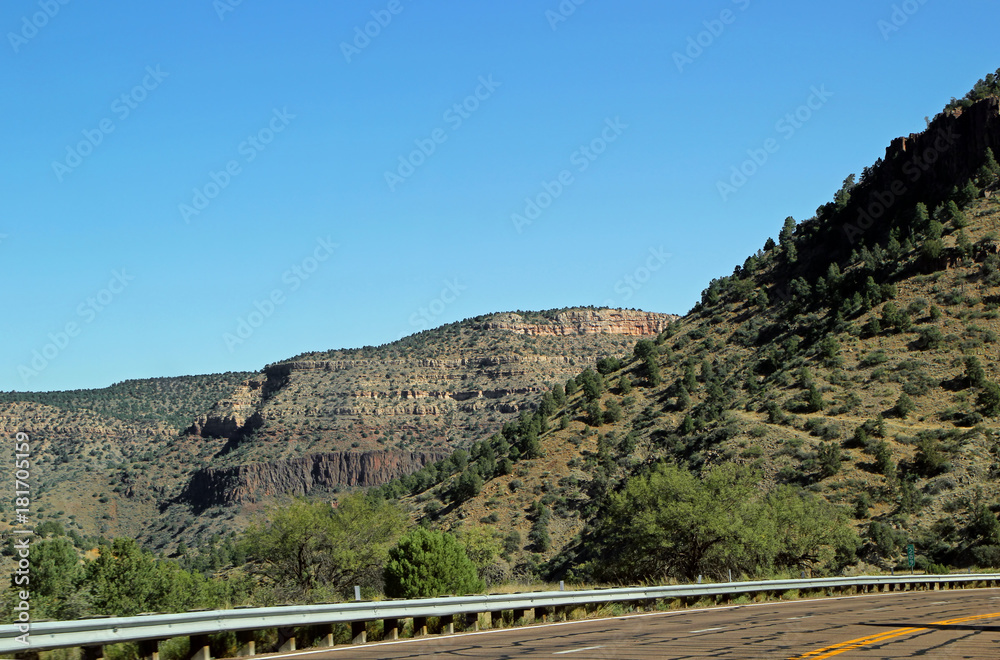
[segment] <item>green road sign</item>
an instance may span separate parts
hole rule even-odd
[[[912,570],[915,564],[915,550],[913,544],[907,544],[907,557],[909,568]]]

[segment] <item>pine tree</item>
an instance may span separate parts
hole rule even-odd
[[[987,148],[986,151],[984,163],[979,169],[976,175],[976,181],[980,187],[985,188],[996,183],[998,177],[1000,177],[1000,166],[995,159],[994,154],[991,148]]]
[[[960,189],[957,198],[957,203],[960,208],[965,208],[978,198],[980,191],[976,186],[974,182],[971,179],[966,181],[965,185]]]
[[[791,241],[796,227],[796,223],[793,217],[789,216],[785,220],[782,228],[779,234],[779,241],[782,246],[787,248],[788,245]]]
[[[463,547],[451,534],[417,527],[401,539],[396,547],[391,549],[384,571],[386,595],[391,597],[410,598],[436,597],[447,594],[463,594],[481,592],[485,586],[478,576],[476,568]]]
[[[552,391],[554,401],[557,406],[561,407],[565,404],[566,398],[566,394],[564,389],[562,385],[557,383],[553,386]]]
[[[956,202],[953,200],[948,202],[945,211],[945,216],[952,224],[956,228],[963,228],[967,226],[969,222],[965,214],[961,210]]]
[[[823,410],[824,404],[822,396],[817,387],[814,383],[810,383],[808,387],[807,405],[809,412],[818,412]]]
[[[686,388],[682,386],[677,397],[676,405],[678,410],[685,410],[689,408],[691,404],[690,396]]]

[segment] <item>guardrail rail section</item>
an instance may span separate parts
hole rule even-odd
[[[158,660],[158,643],[171,638],[189,636],[192,660],[211,660],[208,634],[235,631],[240,644],[239,655],[254,656],[253,631],[272,628],[285,630],[308,626],[328,626],[320,645],[334,645],[333,625],[349,624],[354,644],[366,643],[366,623],[383,620],[383,639],[399,639],[401,620],[412,619],[414,636],[427,635],[427,618],[440,617],[443,635],[453,633],[455,617],[464,616],[467,630],[479,630],[479,615],[489,613],[489,627],[497,626],[504,611],[512,611],[513,621],[563,620],[570,609],[594,605],[641,602],[645,606],[668,598],[686,603],[709,597],[727,601],[745,594],[777,595],[792,590],[825,594],[983,587],[998,587],[1000,574],[956,574],[843,577],[660,586],[456,596],[409,600],[357,601],[335,604],[270,607],[253,607],[172,614],[152,614],[127,617],[103,617],[69,621],[32,622],[27,638],[15,623],[0,626],[0,654],[21,654],[60,648],[82,647],[84,660],[103,658],[103,645],[138,641],[143,658]],[[280,651],[296,650],[294,632],[285,635]]]

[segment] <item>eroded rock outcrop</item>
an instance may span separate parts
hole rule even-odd
[[[573,310],[557,314],[555,319],[549,322],[533,323],[516,313],[497,314],[477,327],[484,330],[502,330],[532,336],[558,336],[600,334],[611,334],[638,337],[653,335],[663,331],[670,322],[680,317],[670,315],[626,310]]]
[[[328,452],[266,463],[255,463],[225,468],[204,468],[194,474],[178,499],[201,510],[211,506],[248,503],[283,494],[303,495],[340,486],[357,487],[377,486],[415,471],[447,456],[442,452],[371,451],[367,452]]]

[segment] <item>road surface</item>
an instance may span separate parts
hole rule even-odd
[[[503,659],[548,658],[574,660],[669,660],[713,658],[820,660],[833,657],[842,660],[853,658],[931,658],[935,659],[1000,658],[1000,588],[950,591],[888,593],[862,596],[656,613],[597,620],[537,625],[519,628],[323,649],[265,656],[269,658],[300,658],[304,660],[389,659]]]

